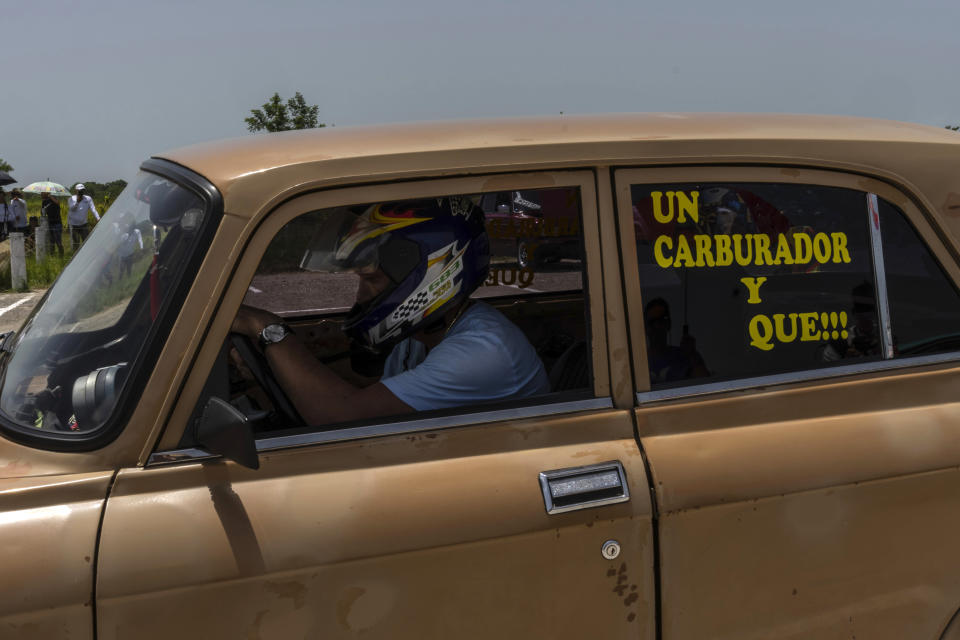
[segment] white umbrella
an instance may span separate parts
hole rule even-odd
[[[70,191],[60,184],[48,181],[38,181],[30,184],[22,189],[23,192],[37,194],[48,193],[53,196],[70,196]]]

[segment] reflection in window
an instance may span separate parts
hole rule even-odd
[[[0,409],[8,419],[41,432],[91,433],[104,425],[114,410],[136,362],[147,368],[153,364],[142,360],[163,305],[181,281],[190,280],[182,273],[192,256],[203,248],[198,238],[207,213],[204,204],[196,194],[156,175],[142,172],[122,192],[17,335],[12,354],[5,360]]]

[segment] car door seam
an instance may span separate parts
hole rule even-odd
[[[92,570],[92,579],[90,603],[92,619],[92,638],[95,640],[98,636],[98,612],[97,589],[99,574],[99,565],[101,541],[107,506],[111,494],[119,473],[119,469],[114,469],[107,486],[102,504],[96,532],[95,542],[93,551]]]

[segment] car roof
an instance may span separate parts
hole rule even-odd
[[[436,122],[357,127],[337,127],[254,135],[186,147],[154,156],[186,166],[210,180],[222,193],[227,213],[248,217],[300,192],[336,185],[426,176],[561,168],[601,164],[642,166],[709,162],[782,164],[853,169],[914,187],[925,182],[929,189],[932,174],[956,184],[960,169],[960,133],[936,127],[883,120],[841,116],[765,114],[707,114],[659,113],[594,116],[568,116]],[[941,184],[935,191],[951,190]]]

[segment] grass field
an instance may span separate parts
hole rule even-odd
[[[49,287],[73,256],[70,243],[70,238],[66,221],[66,198],[57,198],[61,206],[61,220],[64,230],[62,241],[64,248],[64,256],[49,255],[51,247],[48,241],[48,256],[42,261],[38,262],[35,257],[35,251],[31,240],[28,244],[26,253],[27,269],[27,286],[25,290]],[[9,260],[0,263],[0,292],[12,292],[11,275]],[[27,203],[28,217],[40,217],[41,198],[37,195],[25,194],[25,199]],[[101,198],[94,198],[96,209],[103,216],[109,204]],[[94,226],[96,223],[90,215],[90,221]]]

